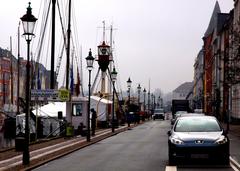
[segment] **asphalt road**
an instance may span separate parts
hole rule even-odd
[[[201,166],[175,166],[169,167],[168,164],[167,132],[170,127],[170,121],[165,121],[156,120],[147,122],[132,129],[114,136],[82,149],[68,155],[57,160],[48,163],[34,170],[37,171],[57,171],[74,171],[78,170],[83,171],[149,171],[147,170],[156,171],[214,171],[218,170],[223,171],[232,171],[233,169],[229,167],[204,166],[204,162]]]

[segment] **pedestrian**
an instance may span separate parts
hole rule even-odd
[[[126,110],[125,113],[126,118],[128,126],[128,129],[130,129],[131,120],[131,116],[128,110]]]
[[[91,121],[92,135],[93,137],[95,135],[96,123],[97,114],[95,110],[92,108],[91,107],[92,116]]]

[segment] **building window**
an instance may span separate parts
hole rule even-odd
[[[73,104],[72,107],[72,115],[75,116],[82,116],[82,104]]]

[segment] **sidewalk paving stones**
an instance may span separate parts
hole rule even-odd
[[[239,147],[240,143],[240,125],[237,125],[231,124],[230,123],[229,128],[228,136],[230,140],[230,160],[231,164],[235,166],[239,171],[240,169],[240,145]],[[226,131],[227,126],[226,124],[222,124]]]
[[[87,142],[85,137],[78,136],[73,138],[69,138],[64,141],[45,147],[44,147],[30,151],[30,164],[26,166],[22,166],[22,153],[17,152],[14,154],[16,155],[9,158],[0,161],[0,170],[2,171],[19,170],[30,170],[38,166],[47,162],[63,156],[68,154],[74,151],[92,144],[114,135],[120,132],[127,130],[127,126],[124,126],[117,128],[113,134],[110,129],[108,129],[96,132],[96,135],[93,137],[91,137],[91,141]]]

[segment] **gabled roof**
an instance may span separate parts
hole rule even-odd
[[[214,29],[217,25],[218,13],[221,13],[220,7],[218,1],[216,1],[215,5],[210,21],[207,29],[204,35],[204,37],[208,37],[211,33],[212,35],[212,33]]]
[[[229,19],[230,15],[231,14],[225,13],[219,13],[217,19],[217,33],[219,33],[222,29],[227,20]]]
[[[173,91],[174,92],[179,93],[188,91],[192,91],[191,90],[194,84],[193,82],[186,82],[182,84]]]

